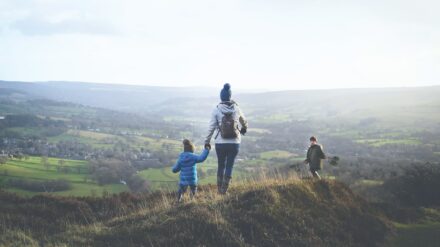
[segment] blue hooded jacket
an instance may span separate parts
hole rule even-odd
[[[209,149],[205,149],[200,156],[190,152],[184,152],[180,154],[178,159],[176,163],[172,169],[173,173],[176,173],[180,171],[180,180],[179,185],[197,185],[198,180],[197,175],[197,167],[196,163],[200,163],[206,160],[209,153]]]

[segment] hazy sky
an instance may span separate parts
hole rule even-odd
[[[180,86],[192,86],[197,85],[216,86],[228,81],[236,88],[290,89],[436,85],[440,84],[440,0],[371,0],[367,1],[257,0],[185,1],[105,0],[0,0],[0,80],[46,81],[60,80]]]

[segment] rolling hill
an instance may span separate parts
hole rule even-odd
[[[121,194],[105,198],[61,198],[50,196],[40,196],[29,199],[18,198],[11,194],[1,192],[0,219],[4,222],[0,226],[0,244],[35,246],[41,245],[54,246],[66,245],[71,246],[239,246],[381,246],[392,233],[392,227],[388,220],[364,200],[354,194],[342,183],[331,181],[301,181],[292,178],[246,182],[233,187],[229,196],[223,197],[217,195],[213,187],[201,186],[197,201],[187,201],[178,205],[174,204],[175,194],[166,192],[138,195]]]
[[[440,122],[438,111],[440,107],[440,86],[432,86],[430,87],[351,89],[315,90],[299,90],[253,93],[245,93],[233,90],[233,98],[237,99],[250,120],[261,122],[279,122],[295,120],[317,120],[327,122],[339,119],[358,121],[381,121],[394,124],[425,124],[429,121],[431,127],[437,127]],[[17,97],[42,98],[122,111],[146,114],[155,114],[165,118],[199,121],[206,121],[212,109],[218,102],[218,95],[219,89],[207,88],[179,88],[88,83],[78,82],[42,82],[36,83],[0,81],[0,92],[8,90],[15,92]]]

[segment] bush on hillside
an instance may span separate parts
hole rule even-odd
[[[134,174],[126,181],[130,191],[137,193],[142,192],[148,192],[150,189],[150,183],[146,180],[139,176],[139,175]]]
[[[385,189],[393,195],[398,202],[408,206],[436,206],[440,205],[440,164],[430,163],[423,164],[415,164],[404,169],[403,175],[387,180],[383,185]]]
[[[131,165],[129,161],[124,161],[116,159],[105,159],[101,160],[93,160],[90,164],[90,169],[92,176],[100,185],[105,184],[118,183],[122,180],[127,180],[135,173],[135,169]]]
[[[62,179],[57,180],[35,181],[19,179],[9,179],[7,182],[7,186],[13,187],[26,190],[28,191],[37,192],[49,192],[64,191],[68,190],[72,188],[70,182]]]

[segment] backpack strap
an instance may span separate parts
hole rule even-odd
[[[220,128],[218,128],[218,131],[214,139],[216,140],[220,133]]]

